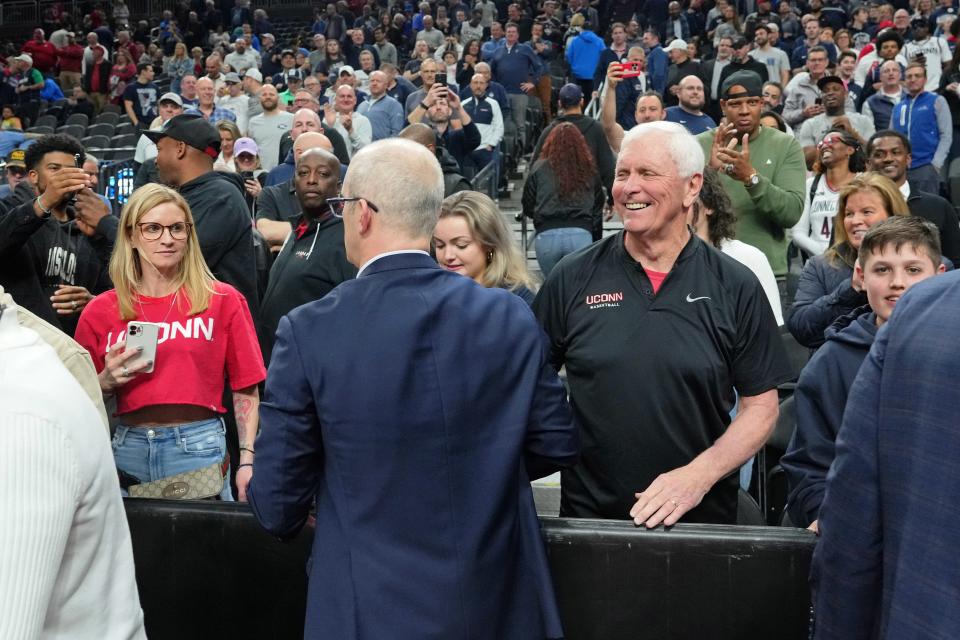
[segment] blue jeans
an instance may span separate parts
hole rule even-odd
[[[227,454],[224,425],[220,417],[206,420],[186,423],[176,426],[156,427],[152,428],[118,425],[111,444],[117,468],[137,478],[142,482],[150,482],[174,475],[199,469],[215,463],[222,463]],[[227,501],[233,501],[228,472],[220,498]]]
[[[539,233],[535,236],[535,247],[537,260],[544,278],[548,275],[555,265],[566,255],[590,245],[593,241],[591,233],[581,228],[568,227],[549,229]]]

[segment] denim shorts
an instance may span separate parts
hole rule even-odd
[[[224,422],[219,417],[174,426],[150,427],[118,425],[112,441],[112,448],[117,468],[137,478],[142,482],[150,482],[174,475],[199,469],[215,463],[222,463],[227,454]],[[220,496],[222,500],[233,501],[228,472]]]

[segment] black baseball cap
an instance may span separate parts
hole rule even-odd
[[[733,73],[725,79],[721,87],[720,94],[720,98],[725,100],[730,99],[748,97],[758,97],[762,96],[763,81],[757,73],[747,70],[741,70]],[[739,91],[731,93],[731,89],[736,86],[742,87],[745,91]]]
[[[180,114],[170,119],[160,131],[147,131],[143,132],[146,137],[155,143],[166,136],[182,142],[200,151],[215,160],[220,155],[221,141],[217,129],[198,114]]]
[[[833,83],[842,85],[846,89],[846,84],[840,76],[834,75],[825,75],[817,81],[817,87],[822,90],[829,84]]]

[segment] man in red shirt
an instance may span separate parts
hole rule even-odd
[[[61,49],[57,49],[59,71],[59,84],[66,96],[71,92],[74,87],[80,86],[81,82],[82,61],[84,53],[84,48],[76,42],[75,33],[70,31],[67,35],[67,45]]]
[[[57,62],[57,51],[53,44],[45,40],[45,34],[42,29],[38,28],[33,31],[33,39],[25,43],[20,52],[28,54],[33,58],[33,66],[45,75],[51,72],[54,68]]]

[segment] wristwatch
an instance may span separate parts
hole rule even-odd
[[[430,107],[423,101],[420,102],[419,106],[426,111],[428,111]]]
[[[759,184],[760,178],[758,173],[755,169],[752,174],[748,178],[745,183],[746,188],[754,187]]]

